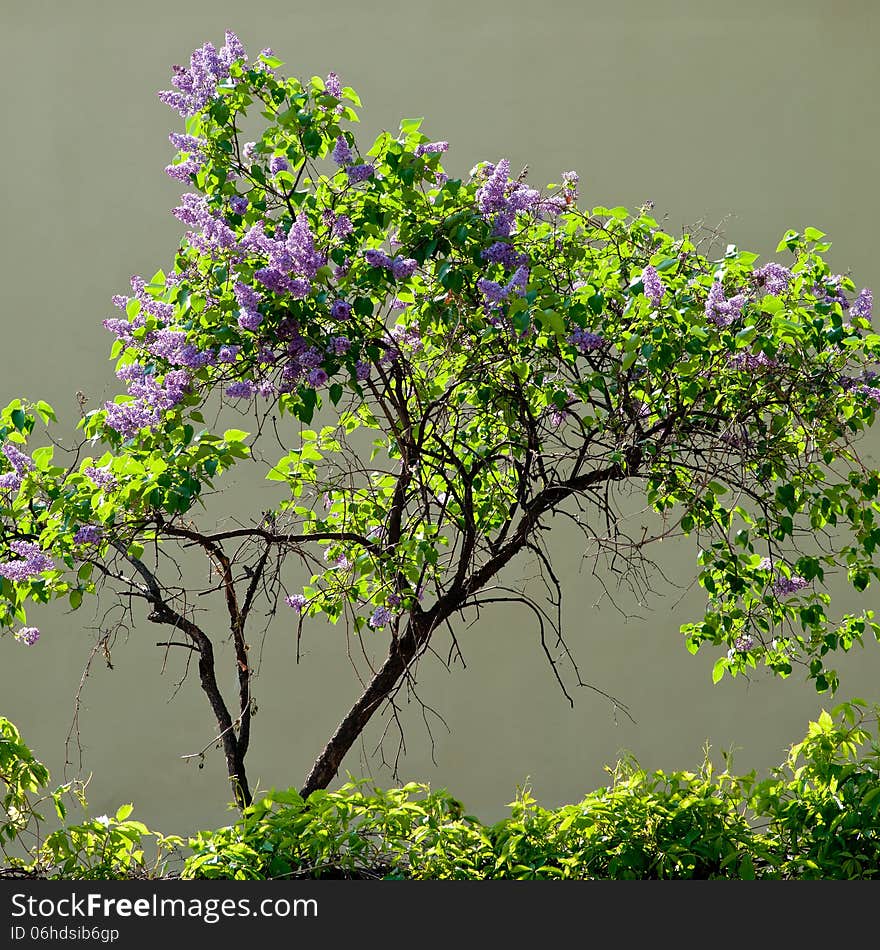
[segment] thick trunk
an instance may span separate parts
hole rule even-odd
[[[305,798],[315,790],[326,788],[336,775],[343,759],[363,731],[372,715],[392,692],[421,648],[428,640],[432,628],[428,624],[424,618],[418,623],[412,622],[402,637],[393,642],[388,656],[357,701],[342,720],[313,766],[300,792]]]

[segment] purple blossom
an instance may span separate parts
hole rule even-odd
[[[285,603],[300,614],[302,613],[307,604],[307,598],[302,594],[293,594],[285,597]]]
[[[341,299],[337,299],[332,303],[330,310],[330,315],[334,320],[341,321],[347,320],[351,317],[352,307],[349,303]]]
[[[219,53],[219,57],[222,62],[228,65],[233,63],[247,60],[247,54],[245,48],[236,34],[232,31],[226,30],[224,36],[225,44],[221,49]]]
[[[513,233],[515,222],[515,213],[513,209],[507,207],[507,209],[494,215],[493,224],[492,236],[497,237],[508,237]]]
[[[369,249],[364,252],[364,256],[368,264],[374,267],[389,269],[393,266],[393,260],[385,253],[377,249]]]
[[[253,161],[256,153],[256,142],[253,141],[245,142],[242,148],[242,156],[249,161]]]
[[[287,236],[285,247],[290,256],[292,263],[292,268],[297,274],[310,278],[314,278],[319,268],[323,266],[325,262],[324,256],[316,251],[314,237],[311,231],[308,218],[305,212],[299,212]]]
[[[477,282],[477,288],[483,295],[485,301],[491,305],[498,305],[503,302],[507,295],[506,290],[499,282],[480,277]]]
[[[202,150],[207,144],[205,139],[195,137],[190,135],[172,132],[168,136],[170,142],[174,148],[181,152],[196,154],[200,154]]]
[[[344,136],[340,135],[336,140],[332,153],[332,158],[335,163],[340,166],[344,166],[352,164],[354,159],[350,146]]]
[[[38,628],[34,627],[22,627],[14,636],[15,639],[29,647],[35,645],[40,636],[40,632]]]
[[[175,365],[197,369],[209,364],[211,360],[211,354],[199,350],[193,345],[188,343],[186,331],[166,328],[153,333],[148,349],[153,355],[162,358]]]
[[[189,193],[182,196],[180,205],[171,212],[186,225],[199,230],[189,232],[188,236],[194,247],[208,254],[212,254],[228,250],[236,246],[238,239],[235,233],[221,216],[210,209],[205,196]]]
[[[715,279],[709,291],[705,306],[706,319],[721,328],[727,327],[739,318],[746,299],[744,295],[738,294],[728,300],[725,296],[721,280]]]
[[[257,269],[254,273],[254,278],[270,290],[280,293],[284,293],[290,289],[291,282],[289,278],[275,268],[267,267]]]
[[[289,170],[289,161],[283,156],[273,156],[269,162],[269,172],[274,175],[282,171]]]
[[[173,67],[172,84],[176,89],[162,91],[158,94],[159,100],[175,109],[184,117],[191,116],[201,111],[216,94],[217,82],[229,76],[229,65],[237,59],[241,45],[233,34],[227,33],[227,43],[221,50],[219,55],[212,43],[206,43],[191,54],[189,69],[178,65]]]
[[[10,543],[9,548],[22,559],[0,564],[0,575],[12,581],[23,581],[37,577],[43,572],[55,568],[52,560],[44,554],[38,545],[32,542],[18,540]]]
[[[130,438],[143,428],[151,428],[159,422],[160,414],[158,407],[145,405],[134,400],[122,403],[112,402],[105,402],[104,406],[106,413],[106,424],[125,438]]]
[[[868,320],[872,318],[873,295],[871,289],[863,288],[853,302],[850,309],[851,316]]]
[[[578,198],[578,192],[579,176],[577,172],[572,170],[561,173],[562,183],[567,192],[574,198]]]
[[[248,285],[241,282],[236,282],[233,289],[236,300],[240,307],[244,309],[256,309],[259,305],[262,299],[261,295]]]
[[[79,545],[90,545],[97,544],[101,539],[103,531],[100,526],[90,524],[81,526],[74,535],[73,543]]]
[[[351,562],[344,553],[339,553],[335,555],[330,555],[330,549],[325,549],[324,560],[331,562],[333,567],[342,571],[348,571],[352,565]],[[332,505],[332,500],[325,494],[325,509],[329,510]]]
[[[248,380],[242,380],[230,384],[225,391],[227,395],[233,398],[242,398],[249,399],[253,397],[255,390],[253,383]]]
[[[21,486],[23,479],[21,475],[14,471],[9,471],[0,476],[0,489],[7,491],[17,491]]]
[[[23,453],[9,441],[3,443],[2,452],[17,474],[22,477],[26,471],[34,470],[34,464],[30,457]]]
[[[230,199],[230,206],[233,213],[241,216],[245,214],[247,211],[249,204],[247,197],[239,195],[236,195]]]
[[[568,342],[579,349],[584,354],[601,348],[605,342],[603,338],[599,335],[581,328],[575,328],[568,338]]]
[[[129,298],[123,295],[114,295],[110,298],[113,305],[121,309],[125,309],[127,305]]]
[[[383,627],[390,622],[392,615],[390,611],[387,607],[381,606],[375,609],[368,621],[368,625],[373,629],[378,629]]]
[[[320,366],[323,361],[323,354],[321,350],[314,346],[310,346],[305,351],[301,352],[299,357],[301,365],[308,369],[314,368]]]
[[[343,214],[336,217],[331,227],[331,233],[342,241],[349,236],[353,231],[353,224],[348,216]]]
[[[316,367],[310,371],[307,378],[310,386],[314,388],[318,388],[324,385],[328,379],[328,374],[322,367]]]
[[[192,381],[189,373],[185,370],[174,370],[166,373],[163,382],[166,398],[172,405],[176,405],[180,403],[189,389]]]
[[[525,211],[530,210],[540,203],[541,199],[540,192],[521,184],[514,183],[513,189],[510,194],[507,200],[507,204],[509,208],[515,211]]]
[[[100,468],[93,466],[86,466],[83,470],[83,474],[91,480],[96,485],[103,488],[110,488],[115,487],[116,482],[112,473],[106,468]]]
[[[327,94],[337,99],[342,99],[342,89],[340,80],[338,76],[335,72],[331,71],[327,76],[325,82],[325,90]]]
[[[237,320],[239,326],[243,329],[253,332],[257,330],[263,321],[263,316],[259,311],[253,310],[241,310]]]
[[[514,292],[521,296],[525,295],[527,285],[530,273],[529,268],[524,265],[520,265],[514,273],[505,288],[508,294]]]
[[[392,262],[391,269],[394,277],[398,280],[407,280],[412,276],[418,266],[418,262],[413,259],[397,256]]]
[[[493,213],[507,209],[505,195],[507,189],[510,170],[510,162],[506,159],[502,159],[493,169],[484,184],[477,190],[476,197],[478,207],[483,216],[487,217]]]
[[[350,165],[346,168],[346,172],[349,182],[353,184],[361,182],[374,176],[375,172],[374,164],[366,163],[364,164]]]
[[[774,595],[779,596],[784,596],[795,593],[809,586],[809,582],[799,575],[793,575],[789,578],[782,576],[776,580],[771,589]]]
[[[727,361],[731,369],[742,371],[750,371],[767,368],[773,368],[778,366],[777,362],[773,359],[768,357],[762,352],[757,354],[745,353],[728,354]]]
[[[755,642],[752,636],[748,635],[739,635],[734,642],[734,651],[740,653],[746,653],[752,650]]]
[[[402,325],[396,325],[391,329],[391,334],[394,339],[396,344],[418,352],[423,348],[424,344],[421,338],[418,326],[406,327]]]
[[[643,269],[642,276],[643,287],[645,296],[652,302],[655,307],[659,307],[664,293],[664,286],[660,277],[656,269],[653,266],[649,265]]]
[[[787,289],[792,276],[791,271],[778,263],[770,262],[761,268],[754,271],[753,275],[758,287],[763,287],[769,294],[776,295],[784,293]]]
[[[370,378],[371,368],[369,363],[363,361],[359,361],[356,363],[355,372],[357,381],[365,381]]]
[[[309,295],[311,288],[311,283],[309,279],[301,277],[295,279],[290,282],[289,293],[296,299],[302,299]]]
[[[128,320],[120,318],[110,318],[102,321],[102,326],[108,331],[114,334],[120,340],[127,342],[133,342],[133,337],[132,332],[134,327]]]
[[[526,255],[518,252],[511,243],[497,241],[481,252],[481,257],[489,262],[502,264],[506,269],[510,270],[526,263],[528,259]]]
[[[133,362],[120,367],[114,372],[118,379],[128,382],[134,382],[142,380],[146,373],[145,369],[139,362]]]
[[[434,154],[446,152],[449,148],[449,143],[446,141],[439,141],[419,144],[415,150],[415,156],[420,157],[426,154]]]
[[[338,356],[346,354],[349,350],[351,346],[350,340],[345,336],[331,337],[330,344],[330,349],[333,354]]]
[[[880,388],[863,385],[855,387],[854,391],[865,396],[874,401],[875,404],[880,405]]]
[[[220,348],[217,353],[217,363],[233,363],[236,359],[240,348],[236,345],[225,345]]]

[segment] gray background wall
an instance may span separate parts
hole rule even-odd
[[[769,256],[786,227],[819,226],[833,238],[832,264],[880,290],[875,231],[880,206],[876,177],[880,125],[879,6],[869,0],[778,2],[543,2],[294,2],[32,2],[0,0],[3,227],[0,231],[2,397],[46,397],[70,426],[79,389],[95,404],[116,392],[101,319],[111,314],[110,295],[126,291],[129,275],[168,266],[182,227],[169,213],[182,189],[161,172],[173,153],[166,139],[180,119],[156,100],[155,91],[169,86],[170,66],[206,40],[221,44],[224,28],[235,29],[253,54],[269,44],[298,76],[337,70],[364,98],[363,140],[409,116],[425,115],[428,134],[452,141],[448,167],[462,175],[478,160],[508,156],[514,169],[528,162],[536,186],[573,167],[581,173],[582,203],[637,206],[649,198],[672,231],[699,221],[724,225],[725,239]],[[446,786],[483,819],[499,819],[518,784],[529,778],[539,799],[549,805],[575,799],[607,779],[602,767],[626,747],[648,767],[694,767],[707,739],[716,751],[735,747],[734,767],[764,769],[776,763],[827,699],[799,679],[709,682],[713,655],[690,657],[677,630],[700,610],[698,591],[670,591],[627,622],[609,606],[593,608],[600,589],[578,566],[576,542],[562,530],[554,542],[567,587],[567,630],[586,678],[631,706],[633,724],[596,694],[582,690],[572,711],[559,693],[528,618],[501,607],[459,634],[469,667],[449,675],[425,661],[422,695],[445,716],[451,731],[436,727],[433,755],[419,716],[410,715],[400,777]],[[94,665],[80,715],[84,774],[95,773],[89,793],[94,813],[134,800],[138,816],[170,833],[229,819],[219,754],[200,771],[180,758],[210,741],[212,724],[194,678],[171,700],[179,666],[163,671],[154,630],[144,620],[113,650],[114,670]],[[358,688],[337,629],[315,627],[306,638],[307,656],[296,667],[290,627],[279,621],[266,640],[256,692],[260,705],[249,762],[252,781],[262,787],[296,785]],[[7,639],[0,643],[0,706],[61,780],[75,691],[94,636],[88,609],[71,616],[53,608],[34,615],[44,635],[31,651]],[[843,662],[842,696],[879,697],[880,652],[876,644]],[[377,731],[344,763],[349,771],[392,781],[372,752]],[[670,545],[662,563],[685,584],[695,573],[692,544]]]

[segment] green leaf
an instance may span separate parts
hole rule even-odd
[[[418,131],[425,117],[402,119],[400,123],[400,131],[407,135]]]
[[[228,429],[223,434],[223,440],[227,443],[238,443],[242,442],[249,437],[250,433],[246,431],[237,429]]]

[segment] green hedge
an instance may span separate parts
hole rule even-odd
[[[465,813],[460,803],[446,792],[415,783],[387,790],[353,782],[336,791],[315,793],[305,802],[295,791],[273,792],[250,807],[232,826],[197,833],[190,841],[158,835],[130,818],[131,806],[123,806],[113,818],[105,816],[53,832],[27,860],[9,859],[20,873],[59,878],[181,877],[218,879],[315,878],[460,879],[681,879],[718,878],[880,879],[880,744],[877,737],[877,710],[856,699],[811,722],[805,740],[792,746],[785,762],[764,779],[715,771],[707,757],[698,772],[647,772],[628,759],[609,769],[611,784],[587,795],[582,801],[555,809],[541,808],[527,787],[518,792],[508,818],[490,826]],[[152,859],[145,858],[147,838],[152,838]],[[0,757],[4,782],[8,771]]]

